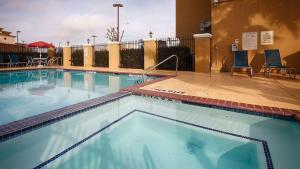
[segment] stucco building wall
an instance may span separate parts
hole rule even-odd
[[[176,36],[180,38],[184,37],[185,38],[192,38],[193,34],[199,33],[200,31],[200,23],[204,21],[210,21],[211,19],[211,1],[209,0],[177,0],[176,3]]]
[[[199,25],[203,18],[211,18],[212,24],[212,35],[213,35],[211,48],[212,52],[212,66],[227,71],[229,71],[233,63],[233,53],[231,50],[231,44],[234,43],[235,39],[239,39],[239,49],[242,50],[242,36],[243,32],[258,32],[258,50],[253,51],[249,51],[249,63],[254,67],[256,72],[259,72],[264,62],[264,57],[263,53],[265,49],[280,49],[283,61],[288,66],[297,68],[298,73],[300,73],[300,0],[234,0],[222,3],[215,6],[212,5],[210,0],[193,0],[189,1],[181,0],[177,0],[176,13],[176,33],[178,37],[186,34],[199,33],[200,31]],[[260,32],[272,30],[274,31],[274,44],[272,45],[264,46],[260,45]],[[216,46],[218,49],[218,57],[216,51]],[[218,62],[215,60],[218,58]]]

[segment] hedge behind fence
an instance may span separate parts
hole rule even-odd
[[[105,50],[103,51],[95,51],[95,66],[98,67],[109,67],[109,51]]]
[[[174,47],[159,47],[158,50],[157,59],[157,63],[161,63],[160,62],[174,54],[178,56],[179,59],[178,64],[178,70],[185,71],[194,71],[194,65],[193,67],[194,62],[194,58],[193,55],[192,55],[189,47],[181,46],[178,46]],[[158,66],[158,69],[163,70],[176,70],[176,59],[175,57],[171,59],[162,64],[163,65]]]
[[[144,69],[144,49],[142,48],[138,49],[129,49],[121,50],[121,68],[131,68],[140,69]]]
[[[77,49],[73,51],[72,52],[71,60],[72,66],[83,66],[84,64],[84,56],[83,49]]]

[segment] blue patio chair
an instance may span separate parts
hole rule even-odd
[[[250,71],[250,77],[254,76],[253,75],[253,68],[249,65],[248,60],[248,51],[235,51],[234,56],[234,63],[231,70],[233,76],[233,74],[234,70],[237,69],[241,69],[245,68]]]
[[[280,70],[280,71],[283,75],[288,74],[289,74],[290,78],[295,79],[296,77],[296,69],[294,68],[290,68],[283,65],[282,62],[280,53],[279,49],[269,49],[271,50],[266,50],[264,51],[265,59],[265,63],[263,67],[263,69],[265,76],[270,77],[270,74],[272,70]]]
[[[15,54],[11,54],[10,56],[9,54],[10,64],[11,68],[12,66],[16,66],[21,65],[21,64],[26,65],[26,62],[20,62],[18,56]]]
[[[4,67],[7,66],[8,68],[9,64],[10,63],[5,63],[3,57],[2,53],[1,55],[0,53],[0,66]]]

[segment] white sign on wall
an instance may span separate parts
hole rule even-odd
[[[257,43],[258,39],[258,35],[257,32],[245,32],[246,33],[243,33],[242,37],[244,38],[242,39],[243,45],[243,50],[257,50],[258,46],[257,48],[258,44],[257,46],[258,42]]]
[[[262,31],[261,34],[261,45],[273,45],[274,41],[274,31]]]

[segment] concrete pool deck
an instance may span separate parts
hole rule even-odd
[[[287,77],[275,76],[270,78],[266,78],[259,74],[255,75],[251,78],[244,74],[236,74],[233,76],[229,73],[213,73],[209,74],[190,72],[178,72],[178,77],[172,77],[141,87],[140,89],[151,91],[170,93],[176,93],[177,95],[201,97],[206,98],[223,100],[248,104],[259,105],[263,106],[283,108],[287,109],[300,110],[300,81],[299,77],[294,80]],[[68,67],[67,69],[96,71],[128,73],[143,73],[144,71],[140,69],[121,69],[111,70],[107,68],[91,68],[87,69],[82,67]],[[151,74],[174,75],[175,71],[168,71],[156,70],[149,73]],[[0,71],[7,70],[37,69],[35,67],[23,68],[12,68],[0,69]],[[64,68],[57,66],[52,66],[51,68]]]

